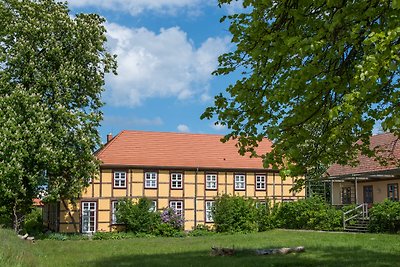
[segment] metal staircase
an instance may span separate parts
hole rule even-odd
[[[343,213],[343,225],[344,231],[351,232],[359,232],[364,233],[368,231],[369,216],[368,215],[368,203],[364,203],[357,206],[353,209]]]

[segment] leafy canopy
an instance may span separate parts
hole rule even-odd
[[[104,83],[104,73],[115,72],[116,66],[115,57],[106,52],[104,45],[106,41],[104,19],[94,14],[79,14],[74,17],[70,16],[67,4],[49,0],[0,0],[0,179],[0,207],[4,206],[9,214],[11,206],[18,213],[28,209],[38,192],[38,186],[44,184],[48,186],[49,199],[65,198],[70,199],[76,198],[88,181],[97,172],[97,163],[92,153],[101,144],[97,128],[102,118],[100,109],[103,104],[101,99]]]
[[[207,108],[201,117],[210,119],[215,116],[219,123],[227,126],[232,130],[224,139],[238,139],[241,154],[248,152],[255,154],[254,148],[265,136],[274,142],[273,150],[264,156],[264,165],[283,169],[282,175],[296,176],[333,163],[346,164],[355,164],[358,152],[371,156],[375,153],[369,149],[369,140],[375,124],[380,123],[384,131],[388,131],[400,136],[400,99],[399,82],[400,60],[400,16],[399,1],[363,0],[354,1],[290,0],[275,1],[243,0],[244,12],[221,18],[229,21],[232,40],[237,49],[219,57],[219,67],[213,74],[218,75],[240,74],[241,78],[227,88],[227,94],[216,95],[214,106]],[[219,0],[219,4],[230,4],[233,0]]]

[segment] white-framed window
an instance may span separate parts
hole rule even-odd
[[[212,209],[214,205],[215,201],[206,201],[205,204],[205,221],[208,222],[214,222],[213,216]]]
[[[213,190],[217,189],[217,174],[206,174],[206,189]]]
[[[234,184],[235,190],[245,190],[246,181],[245,183],[246,178],[244,174],[236,174],[234,177],[235,182]]]
[[[111,201],[111,222],[112,224],[116,224],[117,222],[116,212],[118,203],[118,201]]]
[[[157,188],[157,172],[145,172],[145,188]]]
[[[182,189],[183,187],[183,174],[181,173],[171,173],[171,189]]]
[[[114,187],[117,188],[125,188],[126,186],[126,172],[124,171],[115,171],[114,174]]]
[[[150,202],[150,206],[149,211],[154,212],[158,211],[157,210],[157,200],[151,200]]]
[[[261,175],[257,174],[255,177],[256,186],[256,190],[265,190],[266,188],[266,177],[265,175]]]
[[[175,211],[178,215],[183,216],[183,201],[170,201],[169,206],[171,208]]]
[[[92,233],[96,232],[97,214],[96,209],[97,203],[95,202],[82,202],[82,209],[81,213],[82,223],[82,233]]]

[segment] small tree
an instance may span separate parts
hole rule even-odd
[[[232,196],[224,194],[225,195],[219,196],[215,199],[215,203],[212,210],[214,220],[215,228],[217,232],[250,232],[257,231],[258,227],[257,222],[257,210],[255,206],[255,202],[251,198],[247,198],[239,196]]]
[[[145,198],[141,198],[135,203],[130,199],[126,198],[118,202],[116,213],[116,217],[118,222],[123,224],[126,226],[126,230],[136,233],[152,233],[157,225],[160,223],[160,217],[159,213],[151,211],[151,202]]]

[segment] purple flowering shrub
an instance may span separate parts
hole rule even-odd
[[[184,221],[183,217],[179,214],[173,209],[171,208],[167,208],[163,210],[161,214],[161,221],[164,223],[168,224],[177,230],[181,230],[183,227]]]

